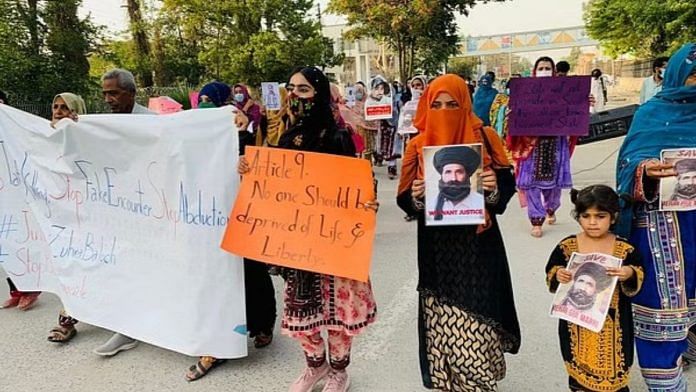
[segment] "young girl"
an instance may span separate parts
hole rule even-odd
[[[561,241],[554,250],[546,267],[547,283],[551,292],[556,292],[559,284],[574,281],[573,273],[566,268],[572,253],[603,253],[622,259],[622,267],[607,269],[607,276],[618,277],[619,283],[614,292],[602,330],[596,333],[564,320],[559,320],[559,336],[562,354],[569,377],[569,386],[571,391],[628,391],[629,371],[633,362],[633,330],[631,304],[631,298],[638,293],[643,283],[643,270],[639,253],[625,240],[614,235],[610,230],[617,218],[619,210],[619,197],[610,187],[602,185],[592,185],[580,191],[571,190],[571,200],[575,206],[574,214],[582,229],[581,233],[570,236]]]

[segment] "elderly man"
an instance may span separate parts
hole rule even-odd
[[[612,282],[612,278],[608,276],[604,267],[596,263],[589,262],[580,266],[574,274],[572,287],[569,290],[566,297],[563,302],[564,305],[568,305],[582,311],[590,310],[595,304],[598,294],[609,288]]]
[[[683,159],[675,163],[674,168],[677,174],[677,183],[673,194],[671,200],[675,201],[680,200],[696,200],[696,159]]]
[[[135,79],[132,73],[123,69],[113,69],[104,74],[102,78],[102,91],[106,102],[114,113],[151,114],[156,114],[143,106],[135,103],[136,89],[136,84]]]
[[[135,79],[132,73],[123,69],[114,69],[105,73],[102,78],[102,89],[105,101],[110,106],[112,113],[133,114],[156,114],[143,106],[135,103],[136,89],[136,84]],[[94,350],[94,353],[101,356],[112,356],[117,354],[121,351],[127,350],[135,347],[139,343],[136,340],[118,333],[114,333],[114,335],[105,343]]]
[[[434,221],[440,221],[444,219],[443,211],[454,211],[483,209],[484,203],[483,195],[475,190],[472,193],[471,177],[481,165],[481,156],[476,150],[466,146],[454,146],[440,149],[434,154],[433,164],[441,177],[438,184],[439,192],[434,209],[429,206],[428,211],[435,211]],[[461,222],[461,215],[446,215],[455,217]]]

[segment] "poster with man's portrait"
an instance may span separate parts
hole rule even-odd
[[[279,83],[273,82],[264,82],[261,84],[262,88],[262,96],[264,105],[267,110],[280,110],[282,103],[281,104],[280,90]]]
[[[559,285],[552,304],[550,315],[567,321],[588,329],[594,332],[599,332],[602,328],[609,309],[618,278],[607,275],[607,268],[619,268],[622,263],[620,259],[605,254],[595,253],[585,254],[573,253],[566,268],[573,274],[571,282]]]
[[[347,107],[354,107],[356,104],[356,102],[355,87],[351,86],[345,88],[346,96],[346,103],[345,103]]]
[[[425,200],[426,216],[425,221],[427,226],[465,225],[477,225],[485,223],[485,201],[480,177],[482,170],[482,144],[467,144],[465,145],[455,145],[424,147],[425,177]]]
[[[388,81],[384,77],[376,76],[370,81],[368,95],[364,107],[365,120],[372,121],[372,120],[391,119],[393,114],[393,108],[392,89]]]
[[[696,148],[686,148],[684,149],[677,149],[663,150],[661,153],[661,159],[663,163],[673,165],[677,175],[672,177],[667,177],[660,180],[660,209],[667,211],[684,211],[696,209]]]
[[[416,114],[418,105],[418,100],[411,100],[405,104],[401,109],[400,113],[398,126],[397,131],[400,134],[414,134],[418,132],[413,123],[415,119]]]

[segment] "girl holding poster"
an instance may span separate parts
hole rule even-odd
[[[617,219],[619,210],[619,197],[610,187],[603,185],[592,185],[580,191],[571,190],[571,200],[575,206],[574,215],[582,229],[581,233],[567,237],[558,244],[551,255],[546,267],[546,282],[551,292],[555,293],[560,284],[572,284],[561,306],[565,306],[590,318],[598,304],[601,291],[612,288],[606,283],[616,276],[620,283],[610,300],[608,313],[603,320],[603,326],[598,333],[563,319],[559,320],[559,337],[562,354],[569,377],[569,387],[571,391],[628,391],[629,371],[633,363],[633,326],[631,300],[641,289],[643,281],[643,269],[640,255],[632,245],[612,233],[610,229]],[[617,268],[604,268],[594,262],[586,262],[573,272],[566,268],[574,253],[609,255],[622,261],[622,266]]]
[[[285,285],[281,329],[282,333],[295,339],[305,352],[306,366],[299,378],[290,387],[290,392],[310,392],[320,380],[327,379],[323,392],[346,392],[351,382],[345,369],[349,366],[353,338],[365,331],[368,326],[374,322],[376,315],[376,306],[370,283],[307,271],[288,268],[282,268]],[[290,127],[280,138],[278,148],[348,156],[354,158],[355,150],[352,139],[346,130],[338,128],[331,106],[330,83],[324,74],[314,66],[293,70],[287,88],[289,93]],[[241,158],[238,172],[243,175],[250,170],[248,160]],[[376,211],[378,203],[374,201],[366,203],[365,207]],[[349,176],[351,173],[335,173],[339,176]]]
[[[426,88],[419,102],[415,124],[420,133],[409,142],[404,155],[401,178],[398,190],[397,203],[408,214],[418,217],[419,325],[419,346],[423,383],[426,388],[447,391],[477,390],[486,391],[496,390],[498,381],[505,377],[505,353],[517,353],[520,346],[520,330],[515,308],[510,274],[504,245],[495,215],[502,214],[515,192],[514,179],[501,140],[492,128],[483,126],[482,121],[473,114],[470,94],[464,79],[451,73],[437,78]],[[424,212],[425,183],[423,179],[427,164],[424,153],[428,146],[460,145],[461,144],[481,144],[482,148],[483,171],[479,179],[485,192],[485,223],[480,225],[426,226]]]

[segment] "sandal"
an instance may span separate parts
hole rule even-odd
[[[197,363],[189,368],[189,371],[186,375],[186,380],[190,382],[195,381],[205,376],[213,369],[226,361],[227,360],[222,359],[218,359],[210,356],[202,356]]]
[[[49,342],[60,343],[68,343],[77,333],[77,329],[73,326],[67,327],[59,325],[55,327],[50,331],[47,339]]]
[[[260,349],[266,347],[271,344],[273,339],[273,335],[267,335],[263,333],[260,333],[254,337],[254,346],[256,349]]]
[[[19,296],[15,296],[13,293],[10,298],[5,301],[0,308],[5,309],[13,308],[14,307],[18,306],[21,297]]]
[[[26,294],[26,293],[21,296],[21,297],[18,303],[17,308],[21,310],[26,311],[32,308],[33,308],[37,301],[40,293],[32,293]]]
[[[531,236],[537,238],[541,238],[543,234],[541,226],[533,226],[531,232]]]

